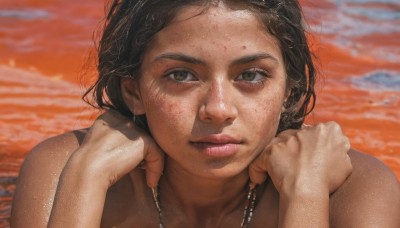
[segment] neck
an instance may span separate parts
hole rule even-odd
[[[165,164],[165,171],[160,183],[161,204],[163,205],[164,210],[178,210],[187,216],[195,218],[204,217],[211,217],[215,216],[222,217],[237,210],[242,211],[245,203],[248,189],[247,183],[249,178],[246,170],[235,176],[221,179],[216,179],[200,177],[190,173],[175,164],[167,158]]]

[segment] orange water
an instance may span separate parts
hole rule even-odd
[[[83,91],[82,80],[85,84],[93,78],[93,64],[84,67],[91,49],[92,35],[103,15],[103,2],[92,0],[81,1],[75,0],[64,1],[44,0],[1,0],[0,5],[0,194],[0,227],[9,227],[8,218],[18,170],[25,155],[34,145],[48,137],[62,133],[69,130],[88,126],[98,112],[88,107],[79,99]],[[303,0],[302,4],[311,30],[310,38],[313,49],[318,56],[320,74],[317,105],[313,114],[307,118],[309,123],[332,120],[339,122],[351,139],[354,148],[375,156],[384,162],[400,177],[400,41],[400,3],[391,0],[360,4],[355,0],[307,1]],[[80,77],[83,69],[88,69],[84,78]]]

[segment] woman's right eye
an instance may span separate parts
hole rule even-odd
[[[182,82],[197,81],[198,79],[190,72],[186,70],[177,70],[167,73],[167,77],[168,77],[173,80],[177,82]]]

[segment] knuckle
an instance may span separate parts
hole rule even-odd
[[[346,165],[347,169],[345,170],[348,172],[346,173],[351,173],[353,169],[353,166],[351,162],[351,159],[348,157],[347,167]]]
[[[341,132],[341,127],[337,122],[331,121],[330,124],[331,128],[335,131]]]
[[[327,121],[329,122],[321,123],[319,124],[320,128],[326,128],[331,129],[336,128],[334,127],[338,124],[336,122],[332,121]]]
[[[267,151],[267,153],[265,153],[263,157],[264,157],[264,162],[268,162],[269,161],[269,157],[273,157],[274,156],[279,155],[284,148],[286,143],[284,142],[280,142],[271,146],[270,150]]]
[[[319,123],[315,125],[316,130],[317,129],[320,129],[326,127],[324,126],[330,124],[328,123]]]
[[[299,132],[294,135],[288,138],[287,143],[290,144],[297,144],[301,142],[303,137],[303,134]]]
[[[329,126],[334,126],[338,125],[337,122],[333,121],[328,121],[326,124]]]
[[[282,142],[278,142],[278,143],[271,145],[270,149],[265,151],[265,153],[269,154],[267,155],[272,155],[275,151],[279,150],[279,149],[282,145],[283,143]]]
[[[351,143],[348,137],[344,136],[343,139],[344,137],[344,142],[345,148],[347,151],[348,152],[351,148]]]

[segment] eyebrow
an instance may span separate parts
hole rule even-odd
[[[207,64],[203,61],[199,59],[193,57],[178,53],[166,53],[160,55],[155,58],[152,62],[155,62],[163,59],[167,59],[185,62],[187,63],[194,64],[206,65]],[[268,53],[258,53],[256,54],[250,55],[242,57],[233,61],[231,65],[240,65],[252,62],[263,59],[270,59],[277,63],[279,62],[277,58]]]
[[[277,63],[279,62],[277,58],[268,53],[257,53],[257,54],[245,56],[240,58],[233,61],[232,65],[240,65],[252,62],[263,59],[270,59]]]
[[[173,60],[180,61],[192,64],[198,64],[205,65],[205,62],[201,60],[183,54],[175,53],[164,53],[166,54],[162,54],[156,57],[153,61],[154,62],[164,59],[169,59]]]

